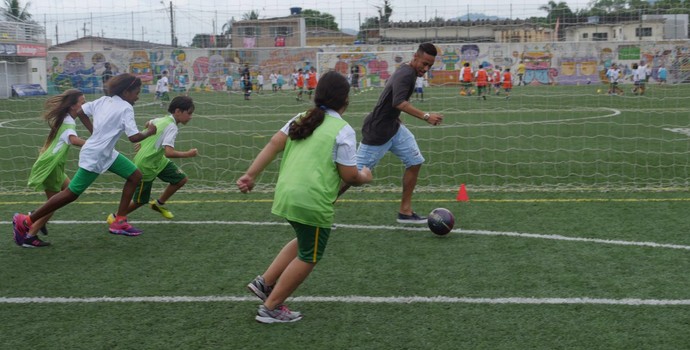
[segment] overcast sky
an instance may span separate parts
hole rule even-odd
[[[91,0],[79,1],[31,0],[29,10],[35,20],[46,27],[48,39],[54,44],[69,41],[87,35],[140,40],[169,44],[171,39],[169,0]],[[239,21],[244,14],[254,10],[259,12],[261,18],[282,17],[290,14],[290,7],[299,7],[332,14],[341,28],[356,29],[365,18],[377,16],[377,8],[383,4],[383,0],[321,0],[317,1],[265,0],[228,1],[220,0],[173,0],[174,28],[179,44],[184,45],[190,44],[195,34],[205,34],[220,33],[222,25],[233,17]],[[449,19],[465,15],[469,12],[510,18],[525,18],[533,16],[543,16],[547,13],[537,8],[548,3],[548,0],[507,0],[453,1],[431,0],[424,1],[402,0],[390,0],[393,10],[392,21],[416,21],[439,17]],[[587,1],[573,0],[567,2],[573,11],[587,6]],[[27,2],[19,0],[22,5]]]

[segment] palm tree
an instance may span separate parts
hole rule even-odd
[[[259,19],[259,11],[257,10],[251,10],[250,12],[246,13],[243,14],[242,17],[243,20],[255,20]]]
[[[22,7],[19,0],[4,0],[5,6],[1,9],[4,16],[8,19],[13,20],[11,19],[18,20],[24,22],[31,22],[32,17],[28,10],[29,5],[30,7],[30,2],[28,2]]]
[[[223,35],[228,35],[232,34],[232,25],[235,20],[233,15],[233,17],[231,17],[231,19],[224,24],[223,25],[221,29]]]

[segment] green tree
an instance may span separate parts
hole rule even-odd
[[[233,17],[225,23],[223,25],[221,29],[223,35],[228,35],[232,34],[232,27],[234,20],[235,22],[234,15]]]
[[[546,19],[547,23],[554,24],[559,17],[561,22],[562,23],[570,23],[569,19],[573,18],[574,16],[573,12],[569,7],[566,2],[561,2],[557,3],[552,0],[550,0],[547,5],[543,5],[539,7],[539,10],[546,11],[547,15]]]
[[[381,6],[376,6],[377,10],[378,8],[379,18],[381,26],[387,26],[388,23],[393,12],[393,8],[392,8],[389,0],[384,0],[383,5]]]
[[[243,20],[258,20],[260,15],[258,10],[250,10],[252,11],[243,14],[242,17]]]
[[[4,0],[4,6],[2,10],[3,15],[8,19],[20,20],[20,21],[33,23],[32,19],[32,15],[28,11],[28,7],[30,6],[30,2],[28,2],[22,7],[18,0]]]
[[[306,9],[301,12],[301,16],[305,19],[305,23],[306,27],[311,28],[316,27],[329,29],[334,30],[339,30],[338,25],[335,21],[335,17],[328,13],[322,13],[319,11],[310,9]]]

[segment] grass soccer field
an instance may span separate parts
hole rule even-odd
[[[278,162],[261,177],[262,186],[248,196],[238,193],[233,184],[267,140],[289,117],[309,106],[289,93],[255,95],[246,103],[239,94],[191,93],[198,106],[190,125],[180,127],[177,149],[199,148],[200,156],[177,163],[190,175],[189,186],[173,197],[168,206],[177,215],[169,222],[145,206],[130,215],[130,220],[146,232],[138,238],[108,235],[105,217],[116,208],[122,180],[106,174],[77,201],[58,211],[49,225],[51,248],[22,250],[12,243],[10,218],[14,212],[36,209],[45,197],[24,187],[28,171],[47,131],[40,121],[41,100],[0,100],[0,146],[3,150],[0,184],[0,232],[4,232],[0,252],[0,349],[251,349],[260,348],[311,349],[685,349],[690,343],[690,246],[687,179],[688,88],[681,86],[651,88],[647,97],[597,95],[595,86],[515,88],[510,100],[492,96],[486,101],[457,96],[457,88],[427,87],[424,102],[411,101],[426,110],[441,111],[447,116],[442,127],[432,128],[405,116],[427,160],[413,206],[421,214],[443,206],[456,214],[456,227],[447,237],[436,237],[424,227],[395,224],[402,170],[398,161],[388,155],[375,171],[373,185],[350,190],[336,205],[336,224],[323,260],[287,304],[306,315],[302,322],[286,325],[261,325],[252,320],[259,301],[246,290],[246,284],[265,269],[282,245],[295,235],[282,219],[269,214]],[[346,117],[357,130],[378,96],[377,89],[354,95]],[[135,109],[138,125],[163,111],[144,94]],[[465,183],[470,201],[456,201],[458,186]],[[131,146],[121,139],[118,149],[131,156]],[[76,162],[68,165],[68,175],[76,171]]]

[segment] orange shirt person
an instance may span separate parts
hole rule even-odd
[[[311,100],[311,96],[317,85],[317,75],[315,67],[311,67],[310,71],[307,76],[307,87],[309,99]]]

